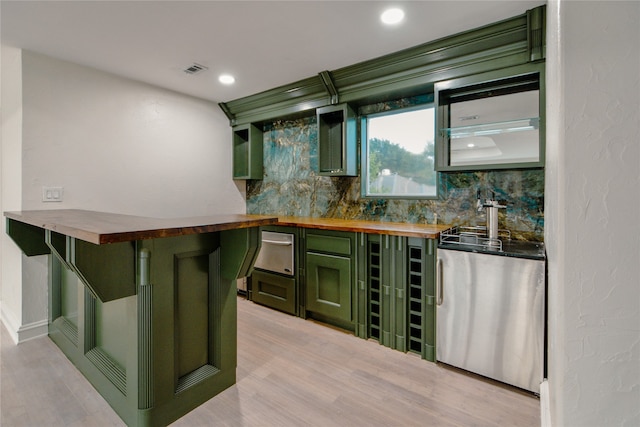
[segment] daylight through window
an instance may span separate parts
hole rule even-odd
[[[435,197],[437,193],[437,174],[434,169],[434,107],[431,105],[417,109],[392,111],[364,117],[366,122],[364,139],[366,146],[363,151],[367,159],[361,163],[365,168],[363,172],[365,196],[417,198]]]

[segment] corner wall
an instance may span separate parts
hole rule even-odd
[[[1,200],[0,207],[3,211],[20,210],[22,203],[21,183],[22,111],[22,50],[2,45],[0,50],[2,70],[0,75],[1,81],[1,139],[0,196]],[[2,302],[0,316],[12,337],[16,342],[19,328],[22,324],[22,267],[21,252],[6,234],[6,222],[2,216],[0,242],[0,298]]]
[[[561,427],[631,425],[640,425],[640,250],[640,104],[640,2],[585,2],[556,0],[549,3],[547,73],[547,154],[545,208],[545,228],[549,265],[549,393],[551,425]]]
[[[15,137],[19,152],[3,157],[4,163],[13,162],[17,179],[2,180],[8,194],[19,194],[20,202],[2,206],[4,210],[55,209],[85,209],[155,217],[195,216],[220,213],[245,213],[244,183],[231,181],[231,132],[226,118],[215,103],[191,97],[28,51],[21,51],[21,72],[8,83],[13,85],[18,78],[22,80],[20,137]],[[3,312],[16,319],[11,332],[16,335],[21,327],[47,322],[47,274],[44,257],[26,258],[17,262],[9,257],[17,248],[4,232],[1,237],[4,247],[10,251],[2,253],[3,281]],[[64,187],[63,202],[42,202],[42,186]],[[11,295],[11,301],[5,301],[5,295]]]

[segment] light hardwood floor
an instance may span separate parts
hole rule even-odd
[[[529,394],[450,368],[422,360],[418,357],[386,348],[373,341],[366,341],[339,330],[271,310],[238,298],[238,364],[236,384],[175,422],[175,426],[476,426],[540,426],[539,400]],[[1,343],[0,426],[122,426],[122,422],[109,406],[48,338],[40,338],[14,346],[3,326]]]

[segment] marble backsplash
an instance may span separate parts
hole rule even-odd
[[[510,230],[513,238],[521,240],[542,241],[544,222],[544,169],[535,169],[440,173],[438,199],[425,200],[361,198],[360,177],[326,177],[318,175],[318,150],[316,116],[300,119],[276,121],[264,126],[264,179],[247,182],[247,212],[251,214],[321,217],[416,223],[441,223],[455,225],[485,225],[486,219],[485,214],[476,211],[476,197],[478,188],[483,197],[495,191],[495,197],[508,207],[499,211],[499,228]]]

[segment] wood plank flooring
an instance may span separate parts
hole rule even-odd
[[[540,426],[539,400],[529,394],[450,368],[422,360],[417,356],[396,351],[321,324],[280,313],[239,298],[238,303],[238,383],[175,422],[175,426],[434,426]],[[40,338],[15,346],[2,326],[0,373],[0,423],[3,427],[26,426],[123,426],[122,422],[109,406],[48,338]]]

